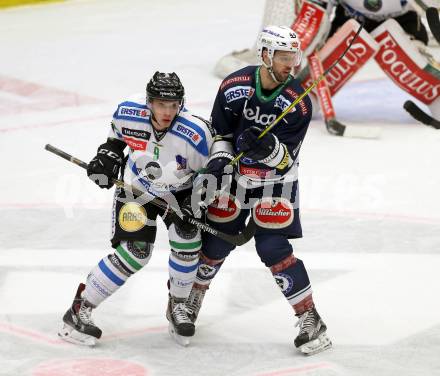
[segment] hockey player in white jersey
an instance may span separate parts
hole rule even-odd
[[[113,116],[107,141],[99,147],[97,153],[88,166],[87,175],[103,189],[113,187],[112,179],[118,178],[146,193],[139,198],[121,188],[116,189],[113,207],[111,244],[115,251],[104,258],[88,273],[86,282],[79,285],[72,305],[63,316],[64,325],[58,335],[67,341],[79,344],[92,345],[101,337],[101,330],[93,323],[91,312],[122,286],[129,277],[148,264],[151,257],[156,235],[156,219],[159,214],[167,227],[171,251],[169,259],[169,299],[166,316],[169,321],[169,331],[179,344],[187,345],[194,332],[194,325],[188,317],[185,301],[189,294],[196,274],[201,244],[200,231],[174,214],[170,216],[161,209],[148,202],[145,197],[158,197],[180,203],[181,215],[192,215],[190,198],[193,174],[206,163],[213,136],[208,122],[184,109],[184,88],[177,74],[156,72],[147,85],[147,100],[143,103],[128,101],[119,104]],[[128,153],[124,156],[124,150],[128,145]]]

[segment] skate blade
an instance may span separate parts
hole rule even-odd
[[[92,336],[79,332],[70,326],[65,323],[62,328],[58,332],[58,336],[65,341],[71,343],[78,345],[87,346],[95,346],[96,342],[96,338]]]
[[[171,337],[175,342],[181,346],[186,347],[190,344],[190,338],[192,337],[188,337],[182,336],[176,333],[174,327],[171,323],[169,323],[168,330],[169,333]]]
[[[332,347],[332,343],[325,332],[324,332],[316,339],[300,346],[299,349],[303,354],[308,356],[313,355],[328,349]]]

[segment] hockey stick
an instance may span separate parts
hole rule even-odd
[[[411,100],[407,100],[403,106],[406,111],[415,119],[420,122],[424,124],[432,127],[436,129],[440,129],[440,121],[435,119],[424,111],[417,105]],[[430,29],[435,39],[440,43],[440,24],[439,13],[437,9],[433,7],[426,7],[423,3],[417,2],[426,12],[426,16],[428,23]]]
[[[356,126],[350,126],[340,123],[336,118],[336,114],[333,105],[329,86],[325,77],[317,84],[317,94],[327,130],[331,134],[339,136],[358,138],[364,138],[371,139],[380,137],[380,128],[376,127]],[[312,79],[316,79],[324,72],[322,63],[316,52],[314,52],[308,56],[308,60]]]
[[[182,218],[202,231],[208,232],[213,235],[234,245],[239,246],[244,244],[250,240],[254,236],[256,229],[256,225],[252,217],[252,215],[246,227],[241,233],[234,235],[224,233],[193,217],[184,216],[186,217]],[[46,150],[87,170],[88,164],[57,148],[49,144],[45,145]],[[112,179],[112,181],[116,186],[133,193],[134,195],[140,197],[146,193],[117,179]],[[167,203],[159,198],[153,198],[148,200],[148,202],[164,210],[166,212],[175,213],[178,212]]]
[[[363,24],[362,23],[351,41],[343,52],[334,63],[315,79],[311,85],[295,100],[291,104],[271,123],[264,129],[258,137],[260,139],[285,117],[304,97],[308,95],[329,72],[337,65],[350,49],[352,45],[359,35],[363,28]],[[243,158],[244,152],[240,152],[228,165],[233,165],[237,163],[242,156]]]
[[[431,7],[426,10],[426,16],[429,27],[434,37],[440,45],[440,23],[439,12],[436,8],[432,7]]]
[[[409,100],[407,100],[404,104],[404,109],[415,119],[426,125],[430,126],[436,129],[440,129],[440,121],[435,119],[429,115],[424,111],[417,106],[413,101]]]

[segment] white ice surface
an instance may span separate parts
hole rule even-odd
[[[184,349],[174,344],[167,334],[165,317],[168,244],[161,227],[151,263],[95,312],[95,320],[105,333],[96,349],[80,348],[59,342],[55,335],[76,288],[99,259],[112,251],[108,242],[112,192],[100,190],[86,178],[83,170],[43,150],[44,144],[51,143],[88,162],[99,144],[105,140],[111,115],[117,102],[145,89],[146,80],[157,70],[178,72],[186,88],[188,107],[207,117],[220,81],[211,74],[218,57],[252,44],[259,27],[264,1],[196,0],[103,1],[91,0],[0,10],[0,192],[0,375],[72,375],[77,359],[86,359],[93,367],[101,358],[129,361],[143,369],[145,375],[295,375],[400,376],[440,374],[440,272],[440,172],[440,133],[414,122],[401,107],[407,96],[386,79],[374,63],[369,63],[335,99],[337,115],[344,123],[382,126],[382,139],[373,141],[330,137],[319,118],[313,121],[301,152],[300,183],[304,238],[293,243],[296,256],[304,260],[311,278],[317,307],[326,322],[335,348],[307,359],[293,349],[295,317],[253,249],[252,241],[231,254],[207,295],[191,346]],[[54,363],[63,364],[64,373],[49,373],[47,366]],[[115,367],[97,372],[92,374],[114,375]]]

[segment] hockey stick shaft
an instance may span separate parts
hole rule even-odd
[[[255,233],[256,227],[255,223],[251,217],[248,224],[243,232],[236,235],[226,234],[195,218],[186,216],[182,218],[202,231],[208,232],[213,235],[218,237],[234,245],[242,245],[252,238]],[[45,145],[46,150],[87,170],[88,164],[73,156],[49,144]],[[146,193],[118,179],[112,179],[111,181],[118,187],[122,188],[127,191],[131,192],[136,196],[141,197]],[[166,212],[173,213],[177,211],[164,201],[158,198],[152,198],[148,202],[162,209]]]
[[[426,10],[426,18],[428,22],[429,27],[434,37],[440,45],[440,23],[439,12],[435,7],[431,7]]]
[[[315,88],[318,84],[342,59],[350,49],[352,45],[359,35],[363,28],[363,24],[362,23],[351,41],[344,51],[333,64],[324,71],[318,78],[314,80],[312,84],[295,100],[270,124],[264,129],[258,137],[260,139],[276,125],[306,96]],[[228,164],[234,165],[243,157],[245,153],[241,152]]]

